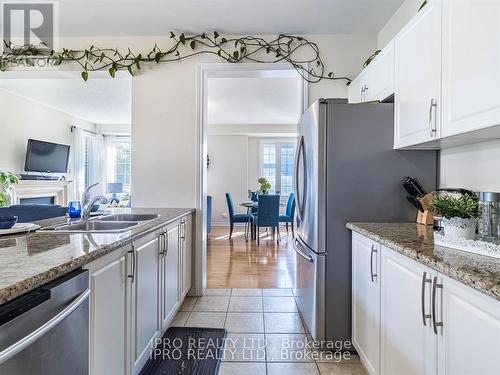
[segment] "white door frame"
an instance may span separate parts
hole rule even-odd
[[[295,70],[289,63],[242,63],[238,64],[218,63],[198,64],[197,71],[197,152],[196,183],[196,228],[195,246],[194,283],[193,294],[202,295],[207,285],[207,227],[206,222],[207,212],[206,207],[207,185],[207,123],[207,96],[208,78],[219,77],[265,77],[270,70],[275,77],[277,72],[287,73]],[[308,81],[301,79],[299,88],[301,93],[300,104],[302,113],[308,106]],[[308,67],[304,65],[306,72]]]

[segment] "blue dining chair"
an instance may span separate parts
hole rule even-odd
[[[260,234],[259,229],[262,227],[269,227],[277,230],[277,244],[280,240],[279,223],[279,219],[280,195],[258,195],[258,214],[254,215],[254,222],[256,226],[256,230],[257,244],[260,245]]]
[[[247,230],[247,225],[252,223],[254,218],[251,214],[237,214],[235,213],[233,201],[230,193],[225,193],[227,203],[230,223],[230,230],[229,239],[231,240],[235,222],[236,223],[245,223],[246,228],[244,229]]]
[[[295,196],[293,192],[289,194],[289,197],[287,203],[286,210],[285,214],[279,216],[279,222],[284,222],[286,225],[287,234],[289,231],[289,222],[291,225],[292,235],[294,238],[294,223],[295,201]]]

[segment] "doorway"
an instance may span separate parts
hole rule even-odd
[[[296,124],[307,104],[307,84],[288,64],[206,64],[199,66],[198,73],[199,90],[198,103],[198,138],[199,163],[197,191],[198,203],[201,213],[197,223],[202,230],[198,232],[198,262],[196,271],[202,288],[199,295],[207,288],[293,288],[295,281],[295,255],[290,246],[292,236],[290,227],[280,226],[282,238],[279,244],[271,230],[262,229],[259,244],[251,234],[250,227],[245,223],[235,223],[230,240],[230,212],[225,193],[230,193],[236,214],[245,214],[252,211],[240,205],[250,199],[249,193],[259,190],[258,177],[266,177],[272,184],[269,194],[280,195],[281,211],[285,213],[288,197],[292,190],[293,156],[296,139]]]

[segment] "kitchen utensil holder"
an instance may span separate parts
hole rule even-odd
[[[416,222],[419,224],[426,225],[433,225],[434,223],[434,216],[432,211],[430,211],[430,205],[433,197],[433,193],[429,193],[421,197],[417,198],[418,200],[421,204],[425,212],[419,211],[418,210]]]

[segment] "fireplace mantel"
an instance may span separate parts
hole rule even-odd
[[[11,200],[11,205],[20,204],[22,198],[29,198],[54,197],[54,204],[63,206],[67,206],[69,197],[69,189],[71,181],[36,180],[20,180],[18,184],[14,185],[12,189]]]

